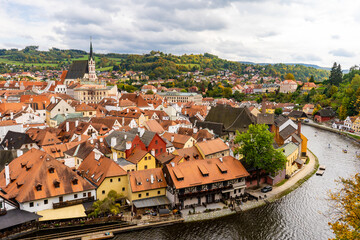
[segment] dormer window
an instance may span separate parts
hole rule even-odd
[[[42,189],[42,185],[41,184],[37,184],[36,186],[36,190],[39,191],[43,190]]]
[[[77,180],[76,178],[72,180],[73,185],[77,185],[78,183],[78,178]]]
[[[60,186],[60,182],[56,180],[54,182],[54,186],[55,188],[59,188]]]
[[[54,173],[54,167],[50,167],[49,169],[49,173]]]

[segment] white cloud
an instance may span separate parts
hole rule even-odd
[[[206,0],[135,0],[131,1],[119,0],[64,0],[60,2],[51,0],[16,0],[12,1],[0,0],[0,47],[6,48],[30,45],[39,45],[41,50],[52,47],[65,48],[74,48],[88,50],[88,38],[93,35],[95,51],[104,52],[133,53],[141,53],[157,50],[175,54],[208,52],[232,60],[243,60],[257,62],[301,62],[329,66],[335,61],[341,63],[343,67],[347,68],[357,63],[356,54],[352,50],[357,48],[359,36],[360,15],[357,11],[360,5],[358,1],[323,0],[319,1],[301,0],[259,0],[255,1],[241,0],[210,1]]]

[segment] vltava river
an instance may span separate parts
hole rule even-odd
[[[360,159],[356,158],[355,151],[359,149],[359,145],[339,135],[303,125],[302,130],[303,134],[309,138],[308,146],[313,153],[319,158],[320,165],[326,165],[326,169],[325,174],[321,177],[315,175],[297,189],[281,199],[271,204],[238,214],[216,219],[199,222],[179,224],[160,228],[122,234],[115,237],[120,240],[129,239],[187,239],[191,240],[198,239],[246,239],[250,240],[279,239],[287,239],[314,240],[327,239],[334,236],[333,235],[328,225],[329,217],[329,208],[327,198],[327,192],[332,189],[336,188],[335,180],[341,177],[349,177],[360,171]],[[348,154],[342,152],[342,148],[348,148]]]

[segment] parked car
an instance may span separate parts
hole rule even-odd
[[[349,130],[350,133],[354,133],[354,130],[352,129]]]
[[[304,122],[307,123],[309,122],[309,119],[305,119]]]
[[[261,191],[261,192],[266,193],[272,191],[272,187],[270,186],[266,186],[262,188]]]

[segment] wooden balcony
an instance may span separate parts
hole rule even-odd
[[[90,202],[94,201],[94,196],[90,196],[92,197],[89,197],[78,199],[66,201],[57,203],[53,203],[53,208],[55,209],[65,207],[71,206],[84,203],[86,202]]]

